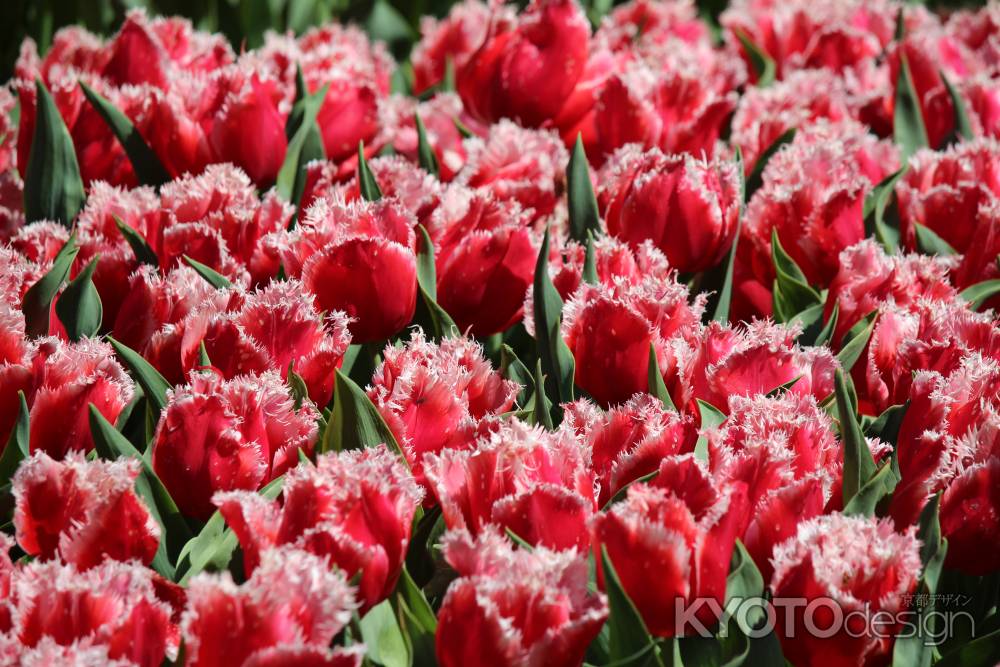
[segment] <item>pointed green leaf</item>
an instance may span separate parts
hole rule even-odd
[[[124,222],[116,215],[112,215],[118,229],[130,246],[134,254],[137,261],[155,267],[159,267],[159,261],[156,255],[147,242],[139,233]]]
[[[100,329],[103,317],[103,309],[100,296],[92,280],[100,256],[96,256],[68,285],[56,302],[55,310],[71,341],[77,341],[83,338],[95,336]]]
[[[609,630],[609,656],[612,661],[619,661],[649,650],[653,641],[641,616],[625,591],[605,547],[601,546],[601,564],[610,613],[607,622]]]
[[[593,234],[588,232],[587,237],[584,263],[581,277],[584,282],[591,285],[595,285],[599,284],[599,278],[596,263],[596,255],[594,245],[594,238]]]
[[[950,137],[946,137],[944,144],[946,146],[952,143],[956,143],[960,140],[970,140],[974,139],[974,134],[964,101],[958,91],[946,76],[943,71],[939,71],[941,79],[952,103],[953,109],[953,120],[954,126]]]
[[[501,359],[500,370],[501,374],[504,378],[518,383],[523,388],[519,391],[518,398],[518,405],[522,407],[527,400],[527,389],[534,386],[534,382],[532,374],[518,357],[512,348],[508,344],[501,345]]]
[[[205,344],[203,339],[199,344],[199,366],[203,368],[207,368],[212,366],[211,360],[208,354]]]
[[[304,380],[293,368],[289,368],[286,381],[290,389],[294,402],[294,408],[297,412],[302,407],[303,403],[309,400],[308,388]]]
[[[582,137],[578,134],[574,148],[566,169],[569,223],[570,237],[581,243],[585,242],[589,233],[597,236],[603,232],[601,226],[597,203],[589,173],[589,165],[582,141]]]
[[[141,355],[108,335],[107,339],[114,349],[116,354],[125,365],[142,389],[155,415],[158,415],[165,408],[167,401],[166,395],[171,386],[156,369],[145,360]]]
[[[899,54],[900,58],[900,67],[896,83],[893,125],[895,143],[899,146],[901,158],[904,163],[914,152],[929,145],[928,137],[917,94],[913,81],[911,72],[905,52],[901,50]]]
[[[650,343],[649,356],[647,375],[648,389],[649,393],[659,399],[665,408],[672,410],[676,412],[677,409],[668,390],[665,385],[661,372],[659,368],[654,345]]]
[[[26,328],[26,334],[30,337],[45,336],[49,330],[49,319],[51,304],[62,285],[69,275],[71,267],[79,251],[76,242],[76,236],[75,231],[68,239],[54,259],[49,271],[28,289],[22,301],[21,309],[25,316]]]
[[[839,363],[844,372],[849,372],[860,357],[867,345],[873,331],[877,319],[878,311],[872,311],[856,324],[845,334],[842,346],[836,356]]]
[[[741,540],[737,539],[734,548],[731,561],[730,571],[727,577],[726,590],[726,602],[734,598],[748,599],[762,597],[765,585],[762,575]]]
[[[324,85],[319,91],[311,95],[307,92],[300,68],[297,69],[297,96],[286,124],[286,134],[288,142],[285,158],[276,178],[276,189],[281,196],[298,208],[305,187],[306,175],[306,167],[310,161],[325,159],[324,143],[315,119],[327,95],[329,84]]]
[[[785,145],[792,143],[797,133],[797,128],[789,128],[770,144],[760,155],[755,162],[750,174],[746,179],[744,186],[744,193],[745,201],[749,201],[752,196],[763,184],[763,176],[766,166],[774,155]]]
[[[428,139],[426,128],[418,112],[414,114],[416,127],[418,135],[418,162],[421,168],[430,174],[436,177],[439,175],[439,167],[436,156]]]
[[[517,548],[529,551],[533,551],[535,547],[508,527],[504,529],[506,535],[514,544]]]
[[[836,328],[839,316],[839,301],[834,303],[834,306],[826,323],[812,343],[815,346],[830,345]]]
[[[414,323],[420,325],[436,342],[446,337],[461,335],[458,327],[450,316],[436,301],[436,276],[434,247],[429,235],[423,225],[418,224],[417,228],[420,248],[417,255],[418,302],[414,317]]]
[[[803,375],[799,375],[789,381],[782,384],[767,392],[766,397],[779,397],[783,395],[801,379]]]
[[[432,635],[436,632],[437,620],[431,606],[423,592],[414,581],[406,567],[404,565],[396,589],[397,595],[404,600],[414,619],[419,622],[421,630]]]
[[[542,373],[542,367],[541,360],[537,359],[534,377],[535,394],[533,404],[532,418],[531,421],[536,424],[541,425],[548,430],[553,430],[554,427],[551,414],[551,406],[549,401],[544,392],[544,377]]]
[[[183,260],[211,285],[217,289],[231,288],[232,284],[228,278],[220,274],[210,267],[186,255],[183,255]]]
[[[157,187],[172,179],[157,155],[146,142],[128,117],[118,109],[108,100],[81,81],[79,85],[88,101],[102,118],[123,148],[131,164],[139,184]]]
[[[905,403],[889,407],[880,415],[869,424],[865,431],[865,436],[877,438],[883,442],[895,445],[898,437],[898,433],[904,416],[910,404],[909,399]]]
[[[844,506],[843,513],[847,515],[856,515],[870,517],[874,516],[876,507],[880,501],[893,491],[897,482],[890,462],[886,461],[869,480],[865,482],[854,496]]]
[[[742,224],[742,213],[738,219],[732,243],[725,261],[725,269],[722,286],[719,292],[719,296],[712,314],[712,320],[724,324],[728,322],[733,290],[733,279],[735,262]]]
[[[406,459],[395,437],[374,405],[360,386],[337,369],[336,374],[333,411],[320,448],[320,453],[374,447],[383,443],[392,451],[398,454],[405,464]]]
[[[887,253],[895,253],[899,246],[900,234],[898,226],[898,214],[895,210],[895,187],[897,182],[906,171],[907,167],[903,167],[889,175],[873,187],[867,194],[864,202],[863,211],[866,236],[873,237],[884,247]],[[889,220],[892,211],[894,220]]]
[[[736,28],[734,33],[746,52],[756,79],[756,86],[761,88],[769,86],[775,80],[776,72],[776,65],[774,59],[759,46],[743,30]]]
[[[790,321],[798,314],[817,305],[822,305],[823,300],[818,292],[810,286],[804,274],[795,262],[785,251],[780,242],[776,229],[772,229],[771,240],[772,259],[775,268],[774,297],[775,319],[780,322]]]
[[[384,667],[410,667],[411,656],[396,616],[389,601],[385,600],[369,610],[360,621],[361,636],[366,648],[365,656],[367,660]]]
[[[924,254],[931,255],[949,256],[958,254],[954,248],[934,231],[918,222],[913,222],[916,239],[916,244],[919,251]]]
[[[709,458],[708,441],[705,432],[710,429],[718,427],[726,420],[727,416],[717,408],[709,403],[698,398],[697,401],[700,417],[699,437],[696,442],[694,453],[695,457],[707,463]]]
[[[41,220],[51,220],[70,227],[84,204],[85,193],[73,142],[68,130],[52,97],[40,79],[36,79],[36,101],[35,124],[24,182],[24,206],[25,222],[29,223]]]
[[[549,232],[547,228],[540,248],[534,276],[534,298],[533,313],[538,356],[542,363],[542,369],[552,389],[543,393],[552,394],[556,399],[556,410],[560,404],[574,401],[573,388],[575,373],[575,361],[561,334],[562,309],[563,303],[548,274]]]
[[[8,485],[22,460],[30,456],[29,439],[29,411],[23,391],[19,390],[18,395],[19,412],[7,442],[0,457],[0,489]]]
[[[633,485],[647,482],[655,478],[659,474],[659,470],[654,470],[654,471],[641,476],[622,486],[608,501],[602,509],[605,509],[618,502],[625,499],[627,496],[629,488]]]
[[[986,301],[1000,292],[1000,279],[991,279],[974,284],[966,288],[960,292],[960,296],[966,301],[970,303],[970,308],[977,311],[983,304]]]
[[[435,251],[433,243],[426,229],[422,224],[418,224],[417,228],[420,244],[420,249],[417,255],[417,276],[419,284],[430,297],[436,300],[436,280]]]
[[[835,374],[835,396],[840,425],[843,450],[843,499],[845,508],[864,484],[875,474],[876,468],[872,455],[857,420],[848,391],[843,372],[839,368]]]
[[[381,190],[367,162],[364,151],[364,142],[360,141],[358,149],[358,155],[357,178],[359,185],[360,193],[363,199],[370,202],[379,200],[382,196]]]

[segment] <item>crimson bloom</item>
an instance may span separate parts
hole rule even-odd
[[[184,514],[204,520],[213,513],[212,496],[216,491],[244,489],[257,490],[298,462],[298,451],[310,454],[316,442],[318,413],[311,403],[305,402],[297,412],[288,388],[277,374],[245,375],[226,382],[214,372],[193,374],[189,383],[168,393],[168,404],[161,415],[153,442],[152,462],[154,469]]]
[[[266,499],[252,491],[233,491],[218,493],[212,499],[239,539],[244,552],[244,565],[248,576],[254,576],[268,548],[287,545],[325,557],[348,577],[359,576],[358,589],[363,613],[388,596],[395,587],[406,554],[414,514],[424,494],[402,462],[384,446],[319,456],[315,465],[300,465],[287,474],[282,485],[283,503]]]
[[[606,598],[601,594],[592,594],[587,591],[586,561],[574,550],[558,552],[539,546],[532,550],[514,549],[505,537],[487,533],[474,540],[464,531],[451,531],[443,537],[445,558],[460,576],[449,586],[439,613],[436,641],[437,658],[442,667],[458,667],[473,664],[501,667],[514,664],[539,664],[570,667],[580,664],[587,647],[601,629],[609,613]]]
[[[410,57],[414,73],[414,93],[419,94],[444,80],[449,60],[455,70],[464,67],[474,52],[479,48],[487,34],[491,21],[514,21],[514,15],[511,7],[507,5],[489,7],[479,0],[463,0],[452,5],[447,16],[441,20],[431,16],[422,17],[420,24],[421,39],[414,47]],[[501,17],[490,17],[498,13]]]

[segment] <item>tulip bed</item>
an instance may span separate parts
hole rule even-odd
[[[26,38],[0,102],[0,665],[495,666],[994,665],[1000,658],[1000,116],[1000,4],[946,13],[892,0],[735,0],[715,21],[688,0],[631,0],[623,4],[536,0],[522,6],[464,0],[423,23],[411,51],[398,53],[356,25],[329,20],[299,33],[268,32],[250,49],[178,18],[131,10],[105,38],[74,26],[58,31],[44,50]]]

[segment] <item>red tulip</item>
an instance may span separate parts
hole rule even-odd
[[[278,82],[263,77],[256,73],[244,72],[237,69],[229,69],[230,79],[223,79],[228,89],[212,121],[212,129],[208,137],[213,150],[219,161],[231,162],[243,169],[256,184],[266,186],[273,183],[284,160],[287,144],[285,129],[285,118],[278,107],[282,94]]]
[[[538,251],[538,235],[532,229],[532,212],[523,210],[516,201],[499,199],[487,188],[471,189],[454,183],[446,192],[440,205],[430,218],[428,231],[436,247],[438,302],[455,321],[459,328],[479,336],[486,336],[505,331],[521,319],[525,295],[532,282]]]
[[[0,599],[12,600],[12,580],[15,569],[10,557],[10,551],[14,544],[14,540],[5,533],[0,533]],[[0,608],[0,638],[9,632],[12,626],[12,610],[6,605]],[[0,656],[4,655],[4,645],[0,639]]]
[[[691,46],[700,46],[710,42],[710,33],[707,25],[699,18],[693,2],[677,2],[663,3],[652,0],[632,0],[614,8],[602,22],[596,38],[607,40],[612,50],[628,52],[634,49],[636,44],[643,46],[652,44],[659,45],[677,38]]]
[[[369,161],[369,167],[385,197],[394,198],[422,224],[427,225],[427,220],[439,205],[445,189],[440,181],[421,169],[415,167],[413,162],[401,155],[377,157]],[[318,161],[309,164],[303,202],[312,201],[319,197],[337,192],[341,193],[347,202],[362,200],[357,174],[348,182],[338,182],[334,164],[327,161]]]
[[[12,577],[13,628],[6,638],[17,664],[33,664],[32,657],[39,658],[41,664],[72,664],[87,657],[97,660],[97,664],[114,664],[118,662],[146,667],[157,667],[167,658],[176,658],[179,636],[171,618],[170,606],[157,597],[152,571],[133,563],[109,561],[88,570],[80,571],[70,565],[54,562],[36,562],[17,568]]]
[[[980,206],[974,223],[975,231],[975,242],[970,245],[960,257],[958,265],[951,273],[951,280],[959,288],[965,288],[980,282],[1000,278],[1000,268],[995,261],[1000,252],[1000,198],[994,197]],[[994,297],[986,301],[986,306],[995,310],[998,305],[998,298]]]
[[[632,145],[613,154],[601,171],[599,197],[609,233],[635,246],[649,239],[666,255],[671,266],[684,273],[701,271],[717,264],[728,250],[734,236],[740,207],[740,180],[734,163],[700,160],[690,156],[665,156],[657,148],[641,153]]]
[[[93,447],[89,424],[88,404],[93,404],[107,420],[113,423],[132,398],[133,382],[114,358],[111,346],[95,339],[86,338],[76,343],[65,343],[47,339],[40,343],[32,363],[34,368],[30,401],[30,446],[32,452],[44,451],[54,458],[61,459],[70,451],[86,452]]]
[[[515,17],[511,7],[504,5],[489,7],[479,0],[463,0],[452,5],[446,18],[440,19],[429,16],[422,17],[420,24],[421,40],[414,45],[410,58],[413,66],[414,81],[413,86],[414,94],[420,94],[443,81],[449,60],[455,72],[463,67],[486,38],[491,21],[513,22]]]
[[[443,539],[445,559],[460,575],[449,587],[439,613],[436,640],[437,658],[441,667],[461,667],[472,664],[496,667],[511,665],[550,665],[554,667],[572,667],[581,663],[588,646],[601,629],[608,614],[607,601],[602,594],[590,594],[587,590],[586,561],[575,551],[554,552],[542,547],[514,550],[506,538],[485,534],[474,540],[465,532],[448,532]]]
[[[777,628],[792,628],[791,632],[777,632],[785,656],[795,664],[851,665],[874,664],[890,656],[895,635],[883,624],[876,633],[868,624],[904,610],[920,576],[920,544],[913,529],[898,534],[888,520],[834,514],[814,518],[799,525],[796,536],[776,547],[773,559],[775,572],[770,582],[775,598],[805,598],[807,605],[776,605]],[[852,612],[859,612],[845,619],[844,625],[831,635],[829,631],[840,613],[845,617]]]
[[[330,648],[333,639],[350,620],[355,604],[352,590],[341,572],[331,569],[326,559],[300,550],[287,548],[264,551],[260,565],[244,584],[236,586],[228,573],[217,575],[200,574],[189,585],[188,606],[182,621],[186,665],[205,667],[226,664],[274,666],[296,664],[356,667],[361,664],[362,652],[355,648]]]
[[[453,93],[439,93],[429,100],[419,103],[408,98],[398,99],[400,118],[393,144],[396,152],[403,155],[412,163],[417,163],[418,136],[414,114],[418,114],[427,131],[426,135],[429,144],[434,152],[438,164],[440,181],[449,182],[462,168],[466,161],[466,150],[464,141],[455,121],[461,116],[462,108],[461,100]],[[454,8],[462,8],[462,4],[456,4]]]
[[[424,455],[448,449],[466,449],[472,446],[474,437],[482,422],[498,416],[512,408],[519,387],[496,372],[485,358],[479,345],[466,338],[444,338],[439,345],[426,341],[421,333],[415,332],[404,347],[385,346],[383,362],[375,371],[368,394],[401,446],[408,461],[419,479],[423,482],[422,468]]]
[[[139,472],[139,462],[122,458],[112,462],[86,461],[80,452],[69,452],[63,462],[55,461],[43,452],[38,452],[20,465],[12,481],[12,489],[16,502],[14,521],[19,545],[27,553],[44,560],[58,557],[82,570],[97,566],[105,559],[124,561],[135,560],[148,565],[153,560],[161,535],[159,526],[134,491],[135,480]]]
[[[636,394],[628,402],[604,412],[588,401],[580,400],[565,406],[564,424],[569,427],[591,452],[592,462],[599,486],[598,505],[602,507],[628,484],[644,476],[657,471],[663,458],[692,451],[697,435],[695,425],[692,419],[664,406],[659,400],[648,394]]]
[[[692,629],[676,616],[678,599],[690,603],[697,599],[713,599],[721,606],[725,598],[727,574],[742,515],[748,510],[744,485],[717,486],[692,455],[666,457],[660,465],[659,474],[648,482],[636,482],[628,487],[627,498],[595,517],[593,524],[595,554],[605,548],[623,587],[653,635],[667,637],[683,635]],[[717,619],[701,611],[696,618],[708,628]],[[599,567],[598,582],[605,586],[605,573]],[[658,572],[654,578],[647,573]]]
[[[580,442],[569,433],[550,433],[512,419],[502,423],[496,432],[479,438],[472,449],[448,449],[424,456],[424,471],[440,504],[445,522],[449,529],[467,530],[476,535],[493,530],[509,529],[526,541],[553,549],[586,549],[589,543],[587,523],[595,508],[593,475]]]
[[[189,384],[174,390],[157,426],[153,444],[152,464],[156,472],[184,514],[203,520],[212,514],[211,496],[217,491],[245,489],[257,490],[298,462],[299,449],[309,455],[316,441],[318,413],[311,403],[305,402],[296,412],[288,388],[276,373],[241,376],[229,382],[211,372],[192,375]]]
[[[210,92],[209,84],[193,79],[190,83],[191,90],[178,90],[162,91],[157,89],[139,88],[139,94],[143,96],[148,108],[142,109],[132,120],[139,133],[152,150],[171,177],[179,178],[186,174],[200,174],[214,159],[214,150],[200,118],[198,104],[203,103],[202,97]]]

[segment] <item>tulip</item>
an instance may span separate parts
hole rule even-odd
[[[212,499],[236,534],[243,548],[245,572],[251,577],[260,565],[262,554],[269,548],[287,545],[329,558],[348,577],[359,576],[358,586],[363,613],[385,598],[393,591],[402,568],[410,537],[411,524],[423,493],[401,461],[383,445],[376,448],[321,455],[314,466],[298,466],[288,473],[283,483],[284,504],[265,499],[250,491],[233,491],[218,493]]]
[[[444,182],[451,181],[466,163],[466,152],[465,143],[455,121],[461,115],[462,107],[461,100],[453,93],[438,93],[432,99],[420,103],[404,98],[400,98],[398,112],[401,118],[393,144],[396,152],[404,156],[412,163],[418,163],[418,134],[414,115],[419,115],[425,127],[428,142],[434,153],[438,166],[440,180]]]
[[[284,160],[287,144],[285,129],[285,119],[278,109],[281,93],[278,82],[263,77],[256,73],[242,72],[238,70],[227,70],[231,77],[223,80],[228,90],[212,121],[212,129],[208,136],[210,144],[219,161],[231,162],[243,169],[255,184],[266,186],[274,182]]]
[[[726,593],[726,579],[740,521],[747,509],[746,491],[742,484],[718,486],[692,455],[663,458],[657,476],[646,482],[635,482],[628,487],[627,497],[595,517],[592,528],[596,554],[605,549],[625,591],[637,609],[650,633],[662,637],[680,636],[692,630],[676,617],[678,602],[691,603],[697,599],[714,599],[721,607]],[[716,621],[710,614],[698,613],[698,621],[707,627]],[[600,568],[597,581],[605,587],[607,574]]]
[[[531,544],[540,544],[552,549],[585,549],[589,543],[587,523],[595,508],[594,483],[581,443],[568,432],[549,433],[514,419],[502,423],[495,432],[483,436],[475,442],[472,449],[448,449],[424,456],[424,471],[441,507],[446,526],[450,529],[466,530],[475,535],[491,530],[509,529]]]
[[[777,627],[792,629],[778,634],[785,657],[796,664],[854,665],[875,664],[891,655],[895,633],[867,625],[906,609],[906,600],[915,590],[921,572],[920,545],[912,528],[902,533],[896,532],[889,520],[835,514],[813,518],[800,524],[795,537],[775,547],[774,570],[770,585],[775,598],[802,598],[809,602],[805,606],[777,605]],[[828,631],[841,613],[845,616],[857,611],[833,634]],[[820,630],[810,632],[809,626]]]
[[[297,463],[299,451],[310,455],[316,442],[318,413],[311,403],[305,402],[296,412],[288,387],[276,373],[240,376],[227,382],[213,372],[194,374],[189,383],[168,393],[168,404],[160,417],[153,442],[152,465],[182,513],[205,521],[213,512],[211,497],[217,491],[245,489],[255,491]]]
[[[422,17],[420,24],[421,40],[414,45],[410,58],[413,67],[414,79],[413,88],[415,94],[419,94],[443,82],[449,60],[454,71],[463,68],[487,36],[491,21],[502,22],[511,22],[515,20],[514,14],[508,6],[489,7],[479,0],[463,0],[452,5],[446,17],[441,20],[431,16]]]
[[[439,205],[445,189],[440,181],[421,169],[415,168],[413,162],[401,155],[387,156],[370,159],[369,167],[384,196],[395,199],[422,224],[427,225],[429,218]],[[353,202],[363,199],[357,175],[345,184],[337,175],[336,165],[328,161],[315,161],[307,166],[307,177],[303,200],[307,208],[309,203],[322,196],[340,192],[346,201]]]
[[[167,658],[177,657],[179,633],[171,621],[171,608],[157,597],[152,571],[134,563],[123,563],[109,560],[84,572],[57,561],[31,563],[16,570],[12,577],[13,628],[8,636],[12,644],[10,650],[17,662],[31,664],[31,656],[39,657],[41,664],[66,664],[90,656],[99,658],[98,664],[113,664],[119,661],[143,667],[157,667]]]
[[[223,664],[258,665],[308,664],[356,667],[361,664],[362,654],[357,648],[330,648],[333,639],[350,620],[355,606],[353,592],[342,573],[331,568],[324,558],[290,548],[266,550],[259,567],[242,585],[236,586],[228,572],[218,575],[201,574],[193,578],[189,586],[188,603],[182,622],[186,665],[206,667]]]
[[[656,149],[640,152],[633,145],[617,151],[602,168],[599,200],[610,233],[636,247],[648,238],[665,254],[672,267],[682,273],[702,271],[720,262],[732,242],[740,209],[740,181],[734,163],[700,160],[690,156],[666,156]]]
[[[488,533],[474,540],[466,532],[448,532],[443,539],[445,559],[460,575],[449,587],[439,612],[436,639],[437,660],[442,667],[459,667],[471,664],[496,666],[530,664],[572,667],[581,663],[588,646],[601,629],[609,612],[605,595],[587,593],[586,561],[575,551],[555,552],[543,547],[514,550],[506,538]]]
[[[55,461],[44,452],[37,452],[18,467],[11,483],[16,503],[14,521],[19,546],[27,553],[46,561],[56,557],[83,570],[99,565],[105,559],[124,561],[134,560],[148,565],[154,557],[161,535],[159,526],[134,491],[135,480],[139,473],[139,462],[129,459],[119,459],[112,462],[86,461],[81,452],[69,452],[64,461]]]
[[[597,38],[607,40],[614,51],[628,52],[634,49],[635,44],[645,45],[659,45],[674,39],[679,39],[691,46],[702,46],[710,41],[710,33],[708,27],[698,16],[694,3],[690,2],[659,3],[654,0],[633,0],[617,6],[606,15],[597,34]]]

